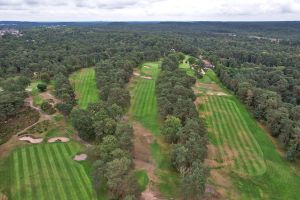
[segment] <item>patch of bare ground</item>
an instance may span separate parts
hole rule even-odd
[[[0,200],[8,200],[8,197],[4,194],[0,193]]]
[[[53,105],[57,105],[55,104],[62,102],[54,96],[48,91],[45,92],[41,93],[40,92],[40,97],[41,95],[42,99],[48,102]]]
[[[15,135],[13,135],[7,142],[1,145],[0,146],[0,157],[1,159],[7,156],[15,149],[20,146],[24,145],[24,143],[23,142],[18,140],[18,137]]]
[[[205,165],[206,165],[211,168],[210,173],[208,180],[209,185],[208,183],[206,186],[205,194],[203,199],[206,200],[223,200],[228,199],[228,195],[230,190],[230,199],[239,199],[239,195],[232,189],[232,183],[230,179],[229,172],[228,168],[225,167],[233,162],[232,157],[232,156],[236,156],[237,152],[233,151],[230,149],[226,147],[224,147],[228,152],[230,156],[226,158],[222,158],[223,162],[221,163],[216,161],[218,151],[216,147],[214,145],[210,144],[208,146],[207,144],[208,154],[207,159],[205,159]]]
[[[17,115],[5,121],[0,122],[0,144],[5,142],[8,141],[11,136],[26,128],[31,125],[36,123],[39,119],[39,114],[37,111],[26,106],[27,107],[25,107],[19,111]]]
[[[152,67],[148,66],[144,66],[144,68],[146,68],[150,69]]]
[[[150,145],[150,144],[154,142],[154,137],[151,133],[151,132],[146,129],[140,124],[136,122],[133,122],[134,136],[134,154],[133,152],[134,159],[135,169],[139,170],[143,170],[147,171],[148,179],[149,177],[149,182],[145,191],[142,192],[140,199],[143,200],[156,200],[161,199],[160,195],[156,187],[155,188],[155,183],[158,179],[155,173],[155,169],[156,169],[155,165],[151,158]]]

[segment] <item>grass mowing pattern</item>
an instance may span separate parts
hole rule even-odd
[[[205,111],[211,114],[205,118],[210,122],[208,124],[211,129],[211,133],[215,138],[217,142],[217,146],[222,162],[228,162],[234,171],[245,174],[250,175],[258,175],[262,174],[266,171],[266,167],[264,161],[264,157],[260,147],[256,141],[246,121],[250,119],[248,119],[242,115],[236,104],[230,99],[233,97],[221,96],[209,96],[208,101],[204,106]]]
[[[142,67],[141,71],[141,75],[150,76],[153,78],[149,79],[140,78],[133,92],[134,96],[132,104],[132,112],[134,119],[142,123],[143,126],[148,129],[153,133],[157,135],[159,132],[158,120],[157,111],[157,105],[155,89],[155,84],[159,71],[159,67],[160,63],[156,62],[157,63],[144,63],[143,66],[150,66],[151,68]]]
[[[17,149],[11,156],[9,165],[10,163],[10,199],[19,200],[33,200],[31,199],[48,200],[66,200],[73,199],[71,200],[93,199],[91,181],[82,165],[72,159],[72,157],[79,149],[76,143],[68,142],[70,143],[60,143],[33,145]]]
[[[78,105],[83,109],[87,108],[88,104],[91,103],[97,102],[99,99],[99,92],[96,85],[95,75],[95,71],[94,68],[85,68],[73,73],[70,77],[70,81],[75,91],[76,96],[78,100]]]
[[[260,128],[255,120],[242,103],[234,96],[210,96],[206,95],[208,101],[202,101],[200,108],[201,113],[208,115],[205,119],[210,128],[209,135],[210,143],[217,147],[219,152],[220,158],[226,158],[229,149],[236,151],[244,151],[242,154],[239,152],[238,156],[233,161],[233,173],[229,174],[233,184],[231,188],[227,188],[229,196],[232,191],[236,191],[239,195],[239,199],[259,199],[280,200],[284,199],[295,200],[299,199],[300,187],[300,177],[299,166],[289,163],[281,157],[267,134]],[[210,83],[220,83],[214,72],[209,70],[206,76]],[[242,141],[238,140],[237,133],[231,131],[238,128],[239,131],[243,130],[241,137]],[[248,158],[253,154],[259,158]],[[223,145],[227,142],[230,147]],[[264,159],[264,167],[261,159]],[[228,153],[232,155],[233,152]],[[216,170],[223,170],[221,168]],[[242,176],[240,172],[243,172]],[[231,199],[230,197],[225,199]]]
[[[179,195],[179,178],[178,174],[173,169],[171,165],[171,161],[169,155],[169,147],[161,140],[160,135],[160,129],[157,110],[157,105],[155,89],[155,85],[156,79],[159,73],[160,62],[153,62],[149,63],[145,63],[141,66],[150,66],[150,68],[141,67],[141,76],[151,76],[153,79],[145,79],[140,77],[135,86],[132,92],[131,112],[135,120],[140,122],[143,126],[151,131],[156,137],[158,141],[153,142],[150,147],[152,158],[154,159],[156,166],[156,173],[160,180],[158,184],[160,192],[164,195],[171,198],[178,197]]]

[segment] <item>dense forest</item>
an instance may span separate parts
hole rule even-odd
[[[194,102],[196,97],[191,87],[196,83],[196,78],[189,76],[177,67],[183,62],[185,53],[196,58],[204,58],[215,64],[215,71],[224,85],[241,100],[258,120],[264,123],[286,151],[286,157],[290,162],[300,157],[300,51],[299,22],[283,23],[279,22],[269,23],[207,23],[165,23],[93,23],[82,26],[76,23],[64,24],[20,24],[12,27],[21,29],[22,36],[4,35],[0,40],[0,124],[17,115],[25,106],[24,101],[26,97],[25,89],[30,83],[30,79],[42,79],[45,83],[53,81],[56,98],[62,100],[55,107],[70,120],[82,139],[93,144],[93,185],[96,191],[104,185],[108,188],[111,198],[122,199],[136,199],[141,192],[134,174],[132,151],[133,127],[123,118],[130,105],[130,95],[127,86],[135,67],[146,61],[155,61],[162,59],[161,72],[156,83],[156,90],[159,112],[164,140],[171,145],[170,155],[174,169],[181,175],[181,183],[184,199],[197,199],[204,193],[206,180],[209,170],[202,164],[207,154],[207,134],[205,124],[200,118]],[[77,69],[95,66],[97,86],[100,92],[101,101],[89,105],[87,109],[76,108],[75,94],[68,77]],[[39,89],[43,90],[44,86],[40,84]],[[196,63],[202,67],[204,63]],[[3,139],[7,135],[0,135]]]

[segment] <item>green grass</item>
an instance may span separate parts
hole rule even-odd
[[[70,77],[70,81],[75,91],[75,92],[79,107],[84,109],[87,108],[88,104],[97,102],[99,99],[99,92],[96,85],[95,75],[95,71],[94,68],[85,68],[73,73]]]
[[[148,184],[149,180],[147,173],[145,170],[138,170],[140,171],[137,171],[136,170],[135,175],[137,178],[139,186],[141,187],[143,191],[145,190]]]
[[[193,69],[192,70],[189,64],[188,59],[190,57],[189,55],[185,55],[185,58],[181,64],[180,62],[179,68],[180,68],[186,71],[188,75],[195,77],[195,73]]]
[[[259,126],[256,121],[248,111],[244,105],[234,96],[207,96],[207,101],[204,101],[200,109],[201,113],[207,117],[205,117],[209,130],[209,135],[210,143],[216,147],[218,156],[217,160],[220,162],[227,162],[227,166],[231,171],[229,175],[233,184],[231,189],[226,188],[229,194],[233,191],[239,194],[239,199],[267,199],[278,200],[287,199],[291,200],[295,199],[299,199],[300,189],[300,175],[298,167],[288,162],[280,156],[275,146],[267,134]],[[206,75],[216,83],[220,82],[212,71]],[[235,198],[227,197],[230,199],[237,199]]]
[[[132,99],[131,106],[131,112],[133,119],[140,122],[143,126],[149,130],[155,135],[156,141],[150,145],[152,158],[154,159],[156,166],[156,173],[160,179],[158,185],[161,193],[167,197],[173,198],[179,196],[179,175],[172,168],[170,159],[169,154],[169,147],[165,143],[161,142],[157,142],[157,140],[161,141],[160,128],[159,118],[157,110],[157,104],[155,90],[155,84],[157,77],[159,73],[160,62],[144,63],[141,67],[141,75],[150,76],[154,79],[144,79],[140,77],[137,82],[132,89],[131,93]],[[143,66],[149,66],[152,68],[146,68]]]
[[[87,174],[84,166],[73,160],[72,158],[80,149],[79,143],[71,142],[66,143],[40,144],[35,145],[31,145],[15,150],[7,160],[6,166],[10,166],[7,168],[6,179],[1,179],[2,185],[4,180],[8,186],[4,192],[8,195],[9,199],[20,200],[18,199],[26,200],[39,199],[39,200],[76,199],[80,200],[85,199],[94,199],[90,177]]]
[[[142,123],[142,125],[156,135],[159,134],[158,117],[157,110],[157,106],[155,90],[155,82],[159,73],[159,68],[160,62],[153,62],[151,63],[145,63],[141,66],[148,66],[152,67],[148,69],[149,68],[141,67],[141,75],[145,75],[153,77],[151,79],[139,78],[138,82],[132,93],[133,98],[131,103],[132,107],[131,113],[133,114],[134,119]]]
[[[32,81],[30,85],[29,85],[27,89],[30,91],[31,91],[31,93],[33,97],[33,103],[35,106],[39,106],[43,103],[43,99],[42,98],[39,94],[40,94],[40,92],[37,87],[38,84],[43,83],[41,80],[35,80],[37,81]]]

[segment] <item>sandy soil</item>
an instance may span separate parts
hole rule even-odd
[[[68,142],[71,140],[69,138],[65,137],[55,137],[48,139],[48,143],[61,142]]]
[[[26,141],[30,143],[35,144],[42,143],[43,142],[43,138],[34,138],[30,136],[23,136],[18,138],[20,139],[18,140],[25,141]]]
[[[141,195],[140,199],[143,200],[154,200],[161,199],[159,193],[155,187],[154,183],[158,180],[157,176],[155,174],[155,165],[151,159],[150,145],[153,141],[154,143],[154,138],[152,134],[140,124],[136,122],[133,123],[134,135],[134,159],[135,169],[143,169],[147,171],[147,174],[149,178],[149,182],[146,189]]]
[[[76,156],[72,159],[78,161],[82,161],[87,159],[87,154],[77,154],[79,155],[74,155]]]
[[[23,142],[19,140],[17,136],[15,135],[13,135],[7,142],[1,145],[0,146],[0,158],[6,157],[6,156],[10,154],[10,152],[14,150],[16,148],[24,144],[23,143]]]
[[[144,66],[144,68],[152,68],[149,66]]]
[[[153,77],[147,76],[139,76],[142,78],[151,80],[152,78]]]
[[[133,75],[136,76],[140,76],[140,73],[136,72],[133,72]]]

